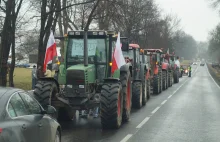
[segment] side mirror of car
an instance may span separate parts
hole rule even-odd
[[[51,116],[56,119],[57,119],[58,115],[56,110],[53,106],[49,105],[48,105],[46,110],[46,114],[50,115]]]
[[[57,111],[56,110],[53,106],[49,105],[48,105],[46,110],[47,114],[52,115],[56,114]]]

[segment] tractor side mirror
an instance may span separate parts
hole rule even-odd
[[[122,42],[122,49],[121,47],[122,51],[129,51],[129,43],[127,42]]]

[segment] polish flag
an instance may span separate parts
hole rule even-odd
[[[46,67],[49,62],[52,61],[55,56],[57,56],[56,44],[52,30],[51,32],[48,40],[45,56],[43,69],[44,73],[46,71]]]
[[[118,33],[117,41],[116,43],[116,47],[113,54],[112,64],[111,73],[114,73],[114,71],[121,68],[121,66],[125,65],[126,64],[125,61],[124,57],[122,53],[120,39],[120,33]]]

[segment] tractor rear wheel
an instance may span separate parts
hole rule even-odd
[[[124,72],[121,72],[120,81],[121,79],[122,86],[123,102],[123,111],[122,118],[124,122],[125,122],[129,121],[130,117],[131,108],[132,104],[131,99],[132,101],[132,92],[131,87],[132,89],[131,85],[132,87],[131,81],[131,77],[129,71],[128,73]]]
[[[105,84],[102,86],[101,93],[101,103],[100,107],[101,115],[101,122],[103,129],[116,128],[116,129],[120,127],[122,122],[123,105],[123,101],[122,86],[120,83],[108,83],[110,84]]]
[[[143,92],[142,86],[143,88],[142,83],[143,82],[134,82],[132,86],[132,106],[135,108],[140,109],[142,106],[142,99],[143,93],[142,90]]]
[[[159,76],[158,75],[154,75],[153,80],[153,94],[159,94],[160,92],[160,83],[159,85],[160,81]]]

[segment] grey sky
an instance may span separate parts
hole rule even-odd
[[[213,29],[220,21],[220,19],[217,11],[213,9],[210,5],[209,0],[156,0],[156,3],[160,5],[159,6],[165,13],[169,13],[176,14],[181,20],[181,26],[185,32],[191,35],[198,41],[205,41],[207,40],[209,31]]]

